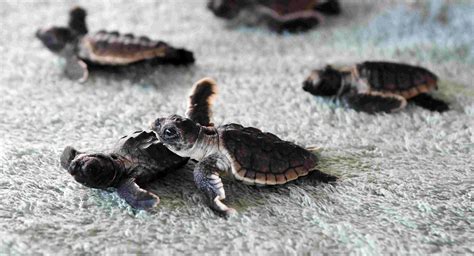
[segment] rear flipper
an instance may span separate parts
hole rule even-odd
[[[316,169],[313,169],[308,175],[310,178],[315,179],[321,182],[325,183],[329,183],[337,181],[338,179],[337,177],[330,174],[328,174]]]
[[[370,93],[349,93],[343,96],[342,95],[342,100],[347,106],[352,108],[357,111],[361,111],[369,113],[386,112],[386,113],[395,112],[404,108],[407,103],[405,99],[401,96],[393,94],[385,94],[372,92]]]
[[[165,56],[158,57],[152,60],[152,64],[164,64],[183,65],[187,65],[191,64],[195,62],[195,60],[194,56],[192,52],[182,48],[174,48],[170,46],[169,45],[165,52]]]
[[[410,101],[421,107],[425,108],[432,111],[444,112],[449,110],[449,108],[448,104],[441,100],[436,99],[431,96],[431,95],[423,93],[416,96],[410,99]]]
[[[87,80],[88,76],[88,71],[87,64],[83,61],[77,58],[78,57],[72,57],[72,56],[66,58],[66,64],[64,70],[65,73],[67,77],[74,80],[78,80],[80,82],[84,82]]]
[[[147,191],[142,189],[136,184],[134,179],[131,178],[126,180],[117,188],[117,192],[121,198],[122,198],[133,207],[137,209],[141,209],[146,210],[151,209],[157,206],[160,202],[159,197]]]
[[[342,12],[341,11],[340,5],[338,0],[329,0],[324,3],[316,5],[313,9],[327,15],[338,15]]]

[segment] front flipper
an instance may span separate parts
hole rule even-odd
[[[64,71],[67,77],[74,80],[77,80],[82,83],[86,81],[88,77],[88,73],[87,64],[83,61],[79,59],[76,57],[68,57],[67,59],[66,57],[66,62]]]
[[[225,217],[229,216],[235,213],[235,209],[229,207],[224,204],[221,200],[225,200],[225,193],[222,182],[219,176],[219,172],[223,171],[217,167],[217,161],[219,157],[216,155],[212,155],[202,160],[202,161],[197,164],[194,170],[194,179],[197,186],[205,195],[208,201],[209,206],[214,210]]]
[[[404,108],[407,104],[406,99],[401,96],[394,94],[371,92],[367,93],[349,93],[343,96],[342,97],[343,102],[349,106],[357,111],[361,111],[369,113],[386,112],[386,113],[395,112]]]
[[[432,95],[426,94],[420,94],[410,99],[412,102],[419,106],[427,109],[433,111],[443,112],[449,110],[449,108],[448,104],[441,100],[436,99],[431,96]]]
[[[212,107],[215,97],[217,93],[217,84],[213,79],[209,78],[203,78],[194,84],[190,94],[186,114],[186,116],[195,122],[203,126],[212,126],[211,120],[212,116]]]
[[[157,206],[160,202],[159,197],[141,188],[136,184],[134,179],[131,178],[126,180],[119,186],[118,185],[117,192],[121,198],[122,198],[133,207],[137,209],[141,209],[146,210],[151,209]]]
[[[71,8],[69,15],[68,27],[80,35],[84,35],[88,33],[88,31],[85,19],[87,15],[86,11],[80,7],[76,7],[72,9]]]

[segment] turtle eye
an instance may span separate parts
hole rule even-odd
[[[176,129],[172,128],[166,128],[163,133],[165,138],[167,139],[171,139],[177,137],[178,134]]]

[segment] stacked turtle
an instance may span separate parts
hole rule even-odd
[[[81,152],[70,146],[65,147],[61,156],[61,166],[69,172],[76,181],[88,187],[100,189],[116,188],[119,196],[136,209],[151,209],[159,203],[159,197],[141,188],[152,181],[183,166],[188,162],[189,158],[176,155],[159,142],[154,132],[150,131],[137,131],[129,135],[123,136],[109,153],[87,153]],[[208,85],[196,86],[190,96],[190,108],[192,117],[195,122],[205,126],[213,125],[209,123],[213,98],[210,88],[202,88]]]

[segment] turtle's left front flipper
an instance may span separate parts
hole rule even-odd
[[[88,71],[87,64],[83,61],[74,56],[69,56],[67,57],[66,58],[66,62],[64,70],[65,73],[68,78],[79,81],[80,82],[84,82],[87,80],[88,76]]]
[[[122,198],[133,207],[137,209],[141,209],[146,210],[151,209],[157,206],[160,201],[159,197],[141,188],[136,184],[134,179],[130,178],[121,183],[118,187],[117,192],[121,198]]]
[[[203,78],[194,84],[191,90],[189,97],[187,109],[186,116],[195,122],[203,126],[212,126],[211,120],[212,116],[212,107],[215,97],[217,93],[217,84],[213,79],[209,78]]]
[[[318,4],[314,7],[314,10],[318,11],[326,15],[339,15],[341,12],[341,8],[338,0],[328,0],[328,1]]]
[[[424,93],[416,96],[410,99],[412,102],[419,106],[427,109],[433,111],[443,112],[449,110],[449,107],[447,103],[441,100],[433,98],[431,95]]]
[[[82,8],[80,7],[76,7],[72,9],[71,8],[69,15],[69,19],[68,24],[69,28],[76,32],[76,33],[80,35],[84,35],[88,33],[87,25],[85,20],[87,15],[86,11]]]
[[[361,111],[369,113],[386,112],[386,113],[395,112],[400,110],[404,108],[407,104],[406,99],[401,96],[393,94],[385,93],[378,93],[374,92],[364,93],[359,93],[351,92],[342,96],[342,101],[350,107],[357,111]]]

